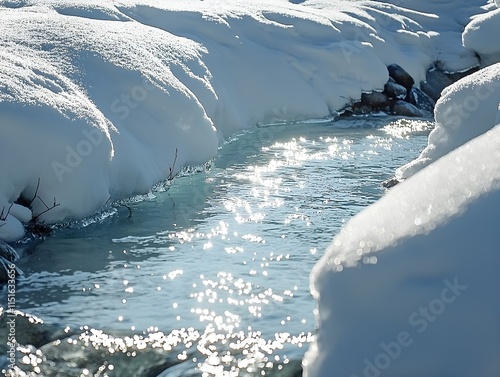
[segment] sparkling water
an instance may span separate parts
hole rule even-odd
[[[142,349],[153,349],[170,363],[153,374],[164,376],[188,376],[300,375],[300,361],[315,333],[314,302],[309,291],[309,273],[334,236],[348,219],[384,194],[381,182],[391,176],[396,168],[416,157],[425,145],[432,123],[423,121],[376,117],[325,122],[264,126],[239,135],[221,147],[218,156],[207,169],[179,176],[167,191],[142,196],[68,229],[61,229],[43,242],[26,246],[19,267],[26,273],[17,286],[16,303],[19,310],[42,318],[45,322],[80,333],[73,338],[78,350],[77,365],[65,371],[63,342],[40,348],[37,366],[27,359],[23,369],[36,368],[47,375],[56,371],[64,375],[92,375],[135,375],[133,361]],[[122,351],[128,339],[133,352]],[[94,349],[102,350],[99,358],[94,355]],[[118,353],[125,355],[120,359],[113,358]]]

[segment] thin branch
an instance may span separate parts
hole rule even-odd
[[[54,197],[54,202],[52,206],[50,207],[47,206],[40,197],[37,198],[46,206],[46,210],[45,210],[41,212],[35,216],[33,216],[32,221],[36,222],[40,216],[61,205],[59,204],[61,203],[56,203],[56,201]]]
[[[38,192],[40,184],[40,178],[39,176],[37,183],[36,189],[33,197],[29,203],[28,202],[28,207],[32,208],[31,207],[31,206],[34,201],[38,196]]]
[[[14,203],[13,204],[12,202],[4,216],[5,206],[2,208],[2,212],[0,214],[0,221],[6,221],[6,220],[10,213],[12,207]],[[3,225],[5,225],[4,223]]]
[[[170,181],[174,179],[179,173],[178,171],[175,175],[173,173],[178,156],[178,150],[176,147],[175,154],[175,155],[173,163],[171,167],[169,167],[169,174],[167,178],[168,181]]]

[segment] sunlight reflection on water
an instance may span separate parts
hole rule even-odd
[[[191,359],[177,375],[234,376],[280,370],[292,360],[300,360],[314,333],[314,302],[309,292],[309,273],[332,238],[346,220],[384,194],[380,183],[394,172],[395,168],[416,157],[425,144],[430,123],[420,121],[392,121],[380,118],[349,123],[277,126],[245,133],[223,146],[210,171],[178,178],[168,192],[151,195],[145,201],[130,204],[133,215],[130,219],[118,209],[113,215],[86,227],[63,230],[26,253],[20,265],[27,275],[18,286],[18,308],[53,323],[84,327],[75,347],[83,347],[84,359],[96,345],[110,353],[172,352],[179,363]],[[112,336],[105,332],[125,334]]]

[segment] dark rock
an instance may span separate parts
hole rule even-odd
[[[367,114],[371,113],[373,110],[371,107],[360,102],[359,102],[352,104],[352,114],[356,115],[360,115]]]
[[[448,73],[444,71],[440,68],[438,63],[436,63],[436,66],[429,70],[426,75],[426,81],[420,82],[420,89],[436,102],[440,98],[442,90],[453,83],[470,74],[475,72],[479,69],[475,68],[461,72],[452,73]]]
[[[386,84],[385,84],[383,93],[387,95],[387,97],[391,98],[395,98],[404,99],[407,95],[407,89],[403,86],[397,83],[391,78],[390,79]]]
[[[387,106],[391,103],[390,102],[388,98],[384,93],[380,92],[373,92],[369,93],[363,93],[361,96],[361,102],[362,104],[370,107],[376,110]]]
[[[446,87],[450,85],[454,82],[448,75],[441,71],[435,68],[433,68],[427,72],[426,77],[426,81],[420,83],[420,87],[422,91],[435,101],[437,101],[440,97],[442,90]]]
[[[421,90],[415,87],[407,94],[406,101],[414,105],[418,108],[427,112],[433,113],[435,105],[435,101]]]
[[[396,64],[392,64],[387,67],[387,68],[389,72],[389,76],[393,78],[396,82],[397,83],[401,85],[407,89],[407,91],[410,91],[414,84],[414,79],[400,66]]]
[[[390,188],[395,186],[401,182],[396,178],[394,177],[391,178],[382,182],[382,186],[389,189]]]
[[[396,100],[392,106],[391,110],[393,114],[397,115],[413,117],[420,117],[424,116],[424,115],[421,110],[420,110],[414,105],[410,103],[406,102],[402,100]]]
[[[9,311],[5,310],[0,313],[0,332],[4,334],[8,334],[9,326],[8,321],[14,319],[16,330],[16,340],[19,344],[26,345],[32,345],[36,347],[40,347],[43,345],[55,340],[65,338],[77,332],[68,328],[64,328],[60,326],[46,324],[45,322],[35,316],[24,313],[20,311]]]
[[[452,73],[447,73],[445,72],[453,82],[455,82],[473,73],[477,72],[480,68],[481,67],[474,67],[472,68],[464,71]]]

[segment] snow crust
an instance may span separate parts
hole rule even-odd
[[[500,298],[497,293],[500,282],[498,271],[500,263],[498,228],[500,197],[500,62],[456,82],[445,90],[435,109],[436,127],[429,136],[429,144],[418,159],[398,170],[399,178],[409,178],[390,190],[386,196],[351,219],[334,240],[311,273],[311,290],[318,302],[318,335],[303,360],[305,376],[312,377],[326,376],[375,377],[420,376],[437,377],[444,376],[465,377],[469,376],[496,377],[500,368]],[[475,32],[484,34],[478,40],[489,38],[491,29],[479,27]]]

